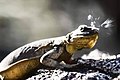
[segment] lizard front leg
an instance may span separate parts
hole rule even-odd
[[[56,68],[61,68],[59,69],[67,68],[71,68],[79,64],[66,64],[63,58],[63,60],[59,58],[62,56],[61,55],[66,53],[64,49],[64,47],[54,47],[54,48],[45,53],[40,59],[40,63],[42,63],[44,65]],[[66,56],[67,59],[68,55],[65,55],[64,55],[64,58]]]
[[[79,64],[68,64],[63,61],[59,62],[51,58],[45,58],[42,63],[44,65],[55,68],[62,69],[67,68],[71,68],[77,66]]]
[[[62,68],[62,67],[59,62],[54,59],[56,59],[61,55],[61,51],[60,53],[58,48],[60,47],[54,47],[54,48],[48,51],[43,55],[42,56],[41,58],[40,56],[40,63],[41,63],[46,66],[57,68],[60,67],[58,68]]]

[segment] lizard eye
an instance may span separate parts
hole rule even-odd
[[[79,29],[81,30],[85,29],[83,28]]]
[[[71,36],[70,34],[68,37],[68,42],[70,42]]]
[[[83,31],[85,29],[82,27],[81,26],[80,31]]]

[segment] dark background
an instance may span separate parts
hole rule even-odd
[[[107,29],[103,28],[100,29],[99,34],[99,39],[96,45],[93,49],[89,50],[87,50],[87,53],[92,50],[97,49],[101,51],[108,52],[111,54],[116,54],[120,52],[120,26],[120,1],[118,0],[1,0],[0,3],[0,60],[1,60],[8,54],[15,49],[23,45],[36,40],[58,36],[62,36],[75,29],[79,26],[79,25],[84,24],[90,25],[90,21],[87,20],[87,15],[91,14],[95,17],[100,17],[100,20],[97,22],[100,24],[109,18],[110,19],[114,20],[113,25],[113,26]]]

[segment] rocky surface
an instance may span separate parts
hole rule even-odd
[[[112,77],[103,73],[97,72],[84,73],[76,72],[72,72],[64,71],[57,69],[59,70],[46,70],[40,69],[39,72],[40,73],[36,75],[31,77],[31,78],[26,79],[29,80],[111,80],[112,78]]]
[[[90,59],[91,54],[90,54],[85,58],[81,58],[74,60],[77,61],[78,65],[74,67],[70,68],[64,68],[63,70],[57,69],[51,70],[43,69],[39,69],[36,73],[36,74],[31,77],[25,80],[120,80],[120,56],[119,54],[115,56],[116,55],[110,55],[101,53],[99,56],[101,56],[101,58],[98,57],[99,59],[94,59],[97,53],[95,54],[92,53],[92,59],[91,57]],[[95,56],[94,56],[93,55],[95,55]]]

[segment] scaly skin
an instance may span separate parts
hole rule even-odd
[[[39,58],[32,58],[34,59],[25,60],[19,61],[21,62],[16,63],[13,65],[12,65],[7,69],[1,72],[0,71],[0,75],[2,75],[3,76],[5,80],[22,80],[26,78],[30,71],[34,71],[34,70],[39,68],[40,65],[41,67],[40,61],[39,63]]]
[[[38,68],[44,67],[46,66],[56,68],[70,67],[74,66],[74,65],[71,60],[71,58],[75,51],[80,50],[78,49],[88,48],[92,48],[96,43],[98,38],[98,34],[96,30],[97,29],[92,29],[92,27],[89,27],[85,25],[81,25],[75,30],[70,33],[69,33],[65,36],[53,38],[40,40],[38,41],[33,42],[19,48],[12,52],[6,57],[1,61],[0,66],[0,71],[1,69],[0,75],[4,77],[4,79],[11,79],[13,80],[18,79],[22,79],[24,78],[30,73],[34,70]]]

